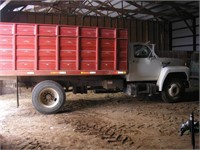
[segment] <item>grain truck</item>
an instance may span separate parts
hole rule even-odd
[[[169,58],[159,58],[155,53],[154,49],[155,45],[147,43],[128,43],[128,34],[127,29],[114,28],[96,27],[78,26],[43,24],[11,23],[0,22],[0,80],[7,79],[16,78],[17,82],[25,84],[28,87],[32,87],[32,104],[39,112],[47,114],[57,113],[63,106],[67,98],[65,92],[71,90],[75,93],[87,93],[87,89],[104,92],[105,91],[124,91],[129,95],[137,96],[139,94],[145,93],[151,95],[160,92],[163,100],[166,102],[175,102],[179,100],[185,89],[189,86],[188,82],[189,78],[189,69],[183,65],[180,60]]]

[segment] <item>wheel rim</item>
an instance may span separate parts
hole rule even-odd
[[[176,84],[171,84],[168,89],[168,92],[171,97],[175,97],[179,95],[180,91],[180,89],[178,85]]]
[[[43,107],[52,108],[57,105],[58,101],[59,103],[59,97],[60,99],[59,95],[57,91],[51,88],[48,88],[44,89],[40,92],[39,97],[39,101],[40,103]]]

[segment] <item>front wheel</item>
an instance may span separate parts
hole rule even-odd
[[[176,79],[176,78],[174,79],[168,79],[165,84],[163,90],[161,94],[162,96],[163,101],[165,102],[172,103],[179,101],[181,97],[185,90],[183,83],[180,79]]]
[[[57,113],[62,107],[64,105],[66,98],[64,90],[62,86],[56,82],[54,81],[48,80],[38,83],[34,88],[32,94],[32,101],[33,105],[40,113],[49,114]]]

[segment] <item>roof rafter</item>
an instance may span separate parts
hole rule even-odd
[[[144,7],[146,6],[142,6],[138,4],[135,2],[131,1],[127,1],[129,4],[133,5],[138,8],[139,11],[145,14],[151,15],[157,18],[161,18],[161,17],[160,13],[156,13],[149,10]]]
[[[1,11],[13,0],[6,0],[5,2],[0,5],[0,11]]]
[[[131,0],[127,1],[120,0],[114,1],[116,0],[98,0],[100,1],[94,0],[0,0],[0,9],[1,13],[5,14],[8,12],[25,12],[54,13],[72,15],[78,15],[83,17],[86,16],[102,16],[126,18],[132,18],[144,20],[151,20],[168,21],[176,19],[184,19],[190,19],[195,17],[193,16],[198,16],[199,8],[199,1],[175,1],[177,2],[171,1],[136,1]],[[35,7],[35,12],[34,10]]]
[[[94,12],[100,15],[100,16],[104,16],[106,15],[102,13],[97,11],[100,5],[96,6],[93,6],[91,2],[87,0],[87,1],[91,6],[91,8],[87,9],[90,11],[88,11],[82,15],[85,16],[92,12]]]

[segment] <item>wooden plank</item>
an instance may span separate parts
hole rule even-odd
[[[51,24],[52,23],[52,19],[51,16],[47,15],[45,15],[44,23],[47,24]]]
[[[76,20],[75,16],[68,16],[68,25],[75,25],[75,21],[76,23],[75,18]]]
[[[105,17],[105,27],[111,27],[111,25],[110,18],[106,17]]]
[[[123,28],[124,27],[123,23],[123,19],[119,18],[117,18],[118,24],[118,28]]]
[[[44,18],[45,16],[44,15],[36,14],[35,15],[35,23],[44,23]]]
[[[76,25],[80,26],[81,24],[82,26],[82,17],[78,16],[76,18]]]
[[[112,18],[112,27],[115,28],[117,27],[117,18]]]
[[[90,22],[91,20],[90,26],[98,26],[98,18],[96,17],[91,17]]]
[[[30,15],[27,14],[26,17],[27,15],[26,19],[27,18],[25,22],[30,23],[36,23],[36,16],[34,14]],[[40,22],[38,23],[42,23],[44,22]]]
[[[104,17],[97,17],[98,21],[98,26],[100,27],[104,27]]]
[[[137,42],[137,33],[136,30],[137,32],[136,25],[136,20],[131,20],[131,42]]]
[[[60,19],[59,14],[58,16],[57,14],[53,16],[53,24],[60,24]]]
[[[151,20],[149,28],[150,40],[153,44],[154,41],[154,33],[155,35],[154,30],[154,22],[152,21]]]
[[[90,26],[90,17],[84,17],[84,20],[83,25],[86,26]]]

